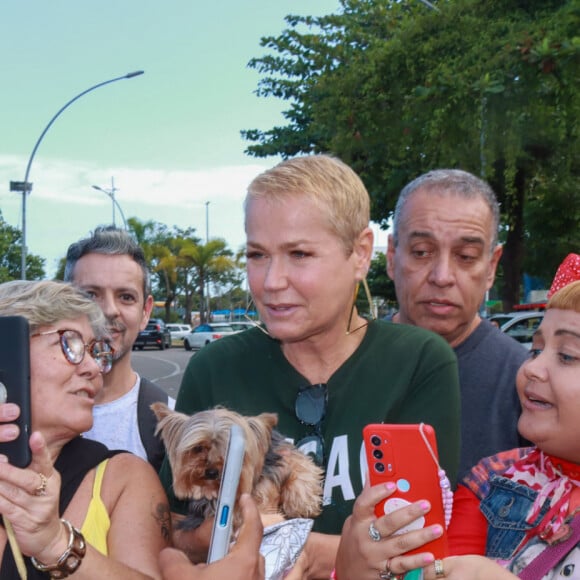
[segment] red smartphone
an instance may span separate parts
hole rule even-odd
[[[370,483],[374,485],[392,482],[396,484],[396,492],[375,506],[375,516],[380,517],[420,500],[428,500],[432,507],[428,513],[396,532],[402,533],[439,523],[445,531],[445,519],[439,473],[437,443],[434,429],[430,425],[422,424],[369,424],[362,430]],[[443,536],[408,553],[432,552],[436,558],[441,559],[448,555],[447,539],[444,531]]]

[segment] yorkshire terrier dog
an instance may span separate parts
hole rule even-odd
[[[302,453],[274,429],[278,421],[277,414],[265,413],[252,417],[247,417],[222,407],[200,412],[190,416],[173,411],[162,403],[156,403],[151,406],[158,420],[156,433],[160,433],[165,446],[173,474],[173,489],[177,498],[190,501],[190,515],[181,523],[180,528],[191,529],[200,525],[205,519],[214,515],[228,441],[230,425],[235,424],[241,427],[245,437],[245,453],[237,495],[250,492],[257,504],[266,524],[277,521],[270,516],[281,516],[278,521],[300,518],[313,518],[321,513],[323,471],[308,457]],[[240,521],[238,512],[234,519],[234,531],[239,525]]]

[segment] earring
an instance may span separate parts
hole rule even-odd
[[[356,301],[358,294],[360,286],[360,282],[358,282],[355,288],[352,306],[346,331],[346,335],[349,335],[365,327],[369,324],[371,320],[375,320],[376,318],[374,311],[372,299],[369,287],[365,277],[362,282],[365,293],[369,306],[369,314],[370,320],[366,320],[363,324],[356,328],[352,329],[351,328],[352,321],[356,305]]]
[[[266,335],[271,337],[270,333],[267,330],[258,320],[258,322],[251,318],[249,314],[252,306],[256,307],[255,306],[253,299],[250,294],[250,299],[248,303],[244,314],[244,318],[256,327],[262,331]]]

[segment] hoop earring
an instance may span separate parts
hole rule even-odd
[[[360,282],[358,282],[355,288],[353,299],[353,303],[351,309],[347,327],[346,331],[346,335],[349,335],[369,325],[371,321],[376,319],[374,312],[372,299],[369,287],[365,277],[362,282],[365,293],[369,306],[369,314],[370,320],[366,320],[363,324],[356,328],[352,329],[351,328],[352,321],[356,305],[356,301],[358,294],[360,286]]]
[[[252,305],[255,306],[253,299],[250,294],[250,299],[248,303],[244,314],[244,318],[268,336],[271,337],[270,332],[269,334],[268,330],[259,322],[254,321],[249,314]]]

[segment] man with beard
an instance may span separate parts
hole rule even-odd
[[[153,305],[153,298],[150,293],[150,278],[143,251],[127,232],[112,226],[96,228],[91,236],[70,245],[67,252],[64,278],[82,289],[96,300],[106,316],[115,354],[112,370],[103,376],[104,386],[96,398],[93,428],[83,436],[101,442],[111,449],[121,449],[128,450],[150,462],[157,471],[160,467],[164,454],[163,444],[154,434],[156,420],[149,407],[152,402],[161,401],[173,406],[175,402],[160,388],[146,379],[141,378],[132,367],[131,360],[132,347],[140,330],[144,329],[149,319]]]

